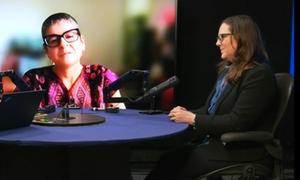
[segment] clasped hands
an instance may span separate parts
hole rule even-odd
[[[190,111],[189,112],[186,108],[179,106],[178,106],[174,108],[169,112],[168,116],[170,117],[170,120],[178,123],[186,123],[190,125],[194,125],[195,121],[195,119],[196,115]]]

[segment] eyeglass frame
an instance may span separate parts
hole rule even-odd
[[[216,38],[216,40],[221,42],[227,37],[230,35],[234,35],[231,33],[221,33],[223,34],[219,34]]]
[[[73,28],[75,29],[71,29],[66,31],[62,34],[61,35],[53,34],[47,35],[43,37],[43,39],[44,45],[50,48],[53,48],[58,47],[61,42],[61,38],[63,38],[66,42],[71,43],[77,41],[78,39],[81,35],[79,28]],[[69,41],[64,37],[65,35],[66,34],[72,31],[73,31],[76,30],[77,32],[78,37],[75,40]],[[58,37],[57,39],[59,40],[58,44],[54,46],[49,46],[47,39],[48,38],[50,37]]]

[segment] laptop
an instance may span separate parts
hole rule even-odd
[[[45,92],[44,90],[40,90],[38,91],[27,91],[17,92],[6,94],[3,95],[0,104],[0,131],[3,130],[21,127],[25,127],[30,125],[31,124],[35,114],[37,113],[39,106],[40,102],[44,96]]]

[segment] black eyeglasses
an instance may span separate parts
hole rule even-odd
[[[224,39],[225,38],[230,35],[233,35],[230,33],[222,33],[224,34],[219,34],[216,38],[217,42],[219,40],[221,43]]]
[[[59,35],[53,34],[44,36],[43,39],[44,43],[46,46],[51,48],[56,47],[60,45],[61,38],[63,38],[66,42],[71,43],[77,41],[80,36],[80,32],[78,28],[74,28],[76,29],[71,29],[65,32],[61,35]]]

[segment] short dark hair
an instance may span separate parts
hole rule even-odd
[[[56,13],[51,15],[43,22],[41,30],[41,34],[43,38],[45,37],[47,29],[53,24],[57,22],[57,21],[64,20],[69,20],[73,21],[77,24],[78,24],[75,18],[71,16],[72,15],[66,13],[60,12],[61,13]]]

